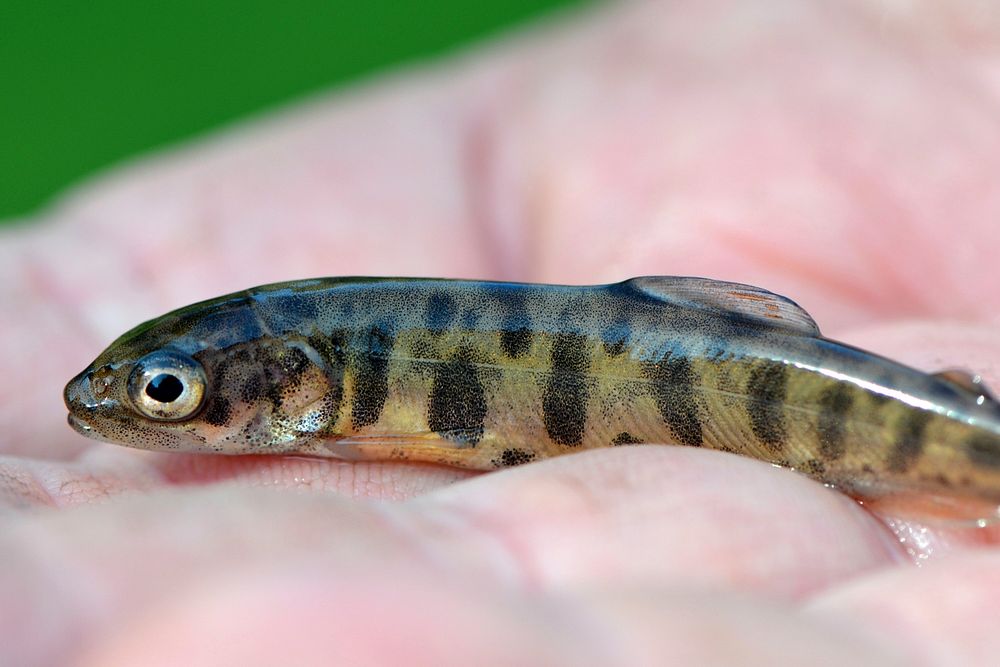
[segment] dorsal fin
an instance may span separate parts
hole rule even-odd
[[[648,276],[630,279],[627,284],[653,298],[670,303],[725,314],[736,313],[752,321],[807,336],[821,336],[820,331],[813,318],[792,300],[757,287],[742,284],[695,277]]]
[[[935,377],[956,386],[965,391],[981,397],[992,402],[997,402],[995,397],[983,381],[980,375],[961,369],[947,369],[931,374]]]

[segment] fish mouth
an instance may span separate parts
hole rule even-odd
[[[96,437],[92,426],[87,423],[71,412],[67,416],[67,421],[70,427],[74,429],[77,432],[88,437]]]

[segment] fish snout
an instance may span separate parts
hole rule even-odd
[[[89,369],[77,375],[68,382],[64,390],[64,401],[68,409],[72,412],[78,411],[82,409],[93,409],[97,406],[98,402],[94,395],[91,385],[93,374]]]
[[[68,423],[75,430],[85,435],[91,435],[92,429],[91,423],[101,408],[109,406],[110,398],[110,391],[113,380],[109,373],[89,368],[70,380],[63,391],[64,402],[69,412],[68,417]]]

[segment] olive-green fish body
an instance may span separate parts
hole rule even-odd
[[[148,322],[125,334],[66,387],[71,424],[86,435],[142,448],[241,454],[299,454],[356,459],[424,461],[487,470],[590,448],[642,443],[671,443],[724,450],[791,467],[864,498],[900,491],[980,499],[1000,504],[1000,407],[982,388],[953,376],[930,375],[822,337],[809,316],[788,299],[750,286],[693,278],[647,277],[610,285],[581,287],[419,279],[320,279],[266,286],[196,304]]]

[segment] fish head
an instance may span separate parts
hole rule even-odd
[[[331,350],[322,356],[309,342],[310,336],[293,332],[274,336],[252,297],[245,293],[189,306],[133,328],[114,342],[66,386],[64,393],[70,427],[88,437],[143,449],[236,454],[281,452],[294,449],[327,427],[336,416],[340,400],[342,369],[331,369]],[[329,338],[322,338],[329,348]]]

